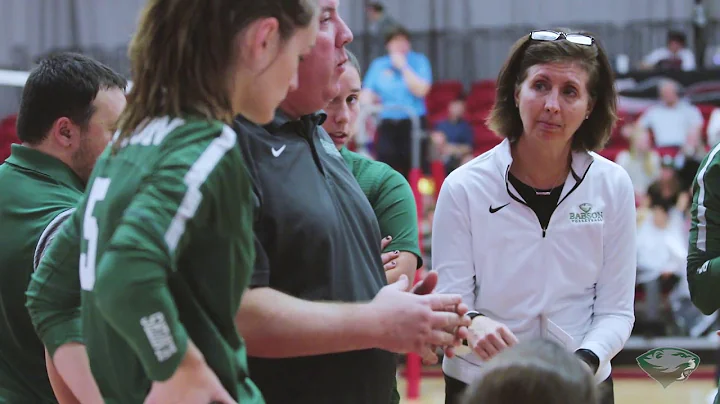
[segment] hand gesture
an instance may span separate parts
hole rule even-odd
[[[429,271],[423,279],[414,285],[411,292],[418,295],[427,295],[432,293],[438,282],[438,275],[436,271]],[[469,335],[467,326],[460,326],[453,329],[446,329],[446,333],[451,333],[455,335],[455,340],[453,344],[443,347],[445,357],[452,357],[456,354],[454,347],[460,345]],[[436,353],[438,346],[425,346],[422,351],[418,352],[422,359],[423,364],[430,365],[437,363],[438,359]],[[445,307],[444,311],[457,313],[458,315],[463,316],[470,310],[464,303],[458,305]]]
[[[503,324],[484,316],[480,316],[474,318],[469,329],[468,345],[480,358],[486,361],[490,359],[506,348],[515,345],[518,341],[515,335]]]
[[[398,353],[421,352],[429,346],[450,346],[458,343],[454,333],[447,331],[470,325],[469,319],[454,312],[444,311],[449,307],[454,307],[461,304],[461,297],[457,295],[428,294],[422,296],[406,292],[410,285],[407,276],[402,275],[398,281],[383,288],[370,304],[370,308],[377,317],[380,330],[379,348]]]
[[[144,404],[192,404],[203,403],[238,404],[224,388],[215,374],[204,361],[198,349],[190,342],[185,358],[170,379],[162,382],[154,382]]]
[[[382,253],[381,257],[385,272],[393,269],[397,266],[397,262],[395,261],[399,256],[399,251],[391,251],[393,252]],[[381,240],[381,251],[384,251],[391,242],[393,237],[388,236]]]
[[[407,63],[407,59],[405,54],[397,52],[394,52],[389,54],[390,59],[393,67],[399,70],[403,70],[406,67]]]

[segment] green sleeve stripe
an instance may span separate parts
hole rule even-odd
[[[706,252],[707,232],[707,227],[706,208],[704,204],[705,200],[706,186],[704,177],[709,167],[713,162],[716,155],[720,150],[720,145],[716,145],[713,149],[703,165],[700,169],[697,176],[698,191],[697,208],[697,233],[696,248],[701,251]]]
[[[184,179],[187,189],[179,206],[165,235],[165,240],[168,246],[170,254],[172,255],[184,233],[187,220],[193,218],[202,200],[202,196],[200,188],[217,165],[226,153],[236,146],[236,133],[228,125],[224,125],[221,134],[216,138],[212,142],[192,165]]]

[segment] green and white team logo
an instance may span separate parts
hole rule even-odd
[[[636,360],[641,369],[665,388],[678,381],[685,381],[698,367],[700,363],[700,357],[693,352],[679,348],[655,348],[637,357]]]
[[[602,222],[603,220],[603,211],[594,211],[592,204],[588,203],[583,203],[578,206],[580,212],[570,212],[569,217],[570,221],[574,223],[579,223]]]

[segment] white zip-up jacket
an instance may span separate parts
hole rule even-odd
[[[434,217],[432,238],[433,268],[439,275],[437,293],[460,293],[468,307],[506,325],[521,341],[536,338],[550,338],[564,345],[571,352],[582,348],[589,349],[600,358],[600,366],[594,378],[599,383],[611,374],[610,361],[623,347],[630,335],[634,322],[634,297],[636,270],[636,215],[633,186],[627,173],[622,167],[594,153],[573,152],[571,167],[556,208],[546,229],[542,229],[538,218],[507,179],[512,160],[509,141],[505,140],[494,148],[452,172],[442,186]],[[447,375],[469,384],[480,375],[483,361],[473,353],[443,359],[443,371]]]

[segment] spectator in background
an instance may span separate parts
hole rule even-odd
[[[616,163],[623,167],[628,173],[635,189],[636,200],[641,204],[645,197],[649,186],[659,177],[661,169],[661,159],[659,154],[652,148],[650,136],[647,131],[634,131],[630,136],[628,150],[624,150],[619,153],[616,158]]]
[[[430,62],[425,55],[412,51],[409,32],[401,26],[396,26],[386,36],[386,47],[388,55],[375,59],[371,64],[366,75],[363,96],[364,102],[379,102],[386,108],[380,115],[376,148],[378,160],[386,163],[407,178],[411,167],[411,144],[412,123],[409,112],[400,108],[408,109],[419,118],[423,129],[427,127],[425,98],[431,87],[432,75]]]
[[[696,69],[696,62],[694,52],[686,47],[687,43],[686,35],[682,32],[678,31],[669,31],[667,38],[667,43],[666,47],[656,49],[646,56],[641,63],[641,69],[675,70],[692,71]]]
[[[687,236],[684,230],[683,215],[672,203],[669,199],[661,196],[658,188],[653,188],[649,194],[648,207],[645,214],[639,221],[637,243],[638,271],[636,283],[645,289],[646,319],[654,332],[663,333],[655,328],[661,323],[660,311],[661,307],[661,291],[672,289],[684,271],[687,248]]]
[[[434,146],[439,148],[440,157],[445,164],[446,172],[450,173],[461,164],[461,161],[465,155],[472,153],[474,142],[474,135],[472,127],[464,118],[466,102],[463,95],[459,95],[455,100],[451,101],[448,107],[448,118],[438,123],[435,127],[435,129],[431,136]]]
[[[648,194],[652,194],[661,199],[663,204],[671,205],[678,205],[680,211],[685,211],[688,205],[687,194],[682,187],[678,174],[675,168],[674,160],[671,156],[667,155],[662,158],[660,173],[656,181],[651,184],[648,189]]]
[[[712,112],[709,119],[707,129],[707,143],[709,147],[713,147],[720,142],[720,108],[715,108]]]
[[[637,122],[637,129],[644,131],[652,130],[655,147],[673,147],[679,149],[699,138],[703,123],[703,118],[698,108],[686,101],[680,99],[679,92],[679,84],[671,80],[663,80],[659,84],[658,89],[660,103],[653,105],[644,112]]]
[[[384,43],[386,36],[392,28],[398,25],[398,24],[391,16],[387,14],[385,8],[381,2],[372,2],[368,4],[366,11],[369,24],[368,26],[368,30],[371,36],[370,52],[370,59],[372,60],[383,55],[385,51],[384,47]]]

